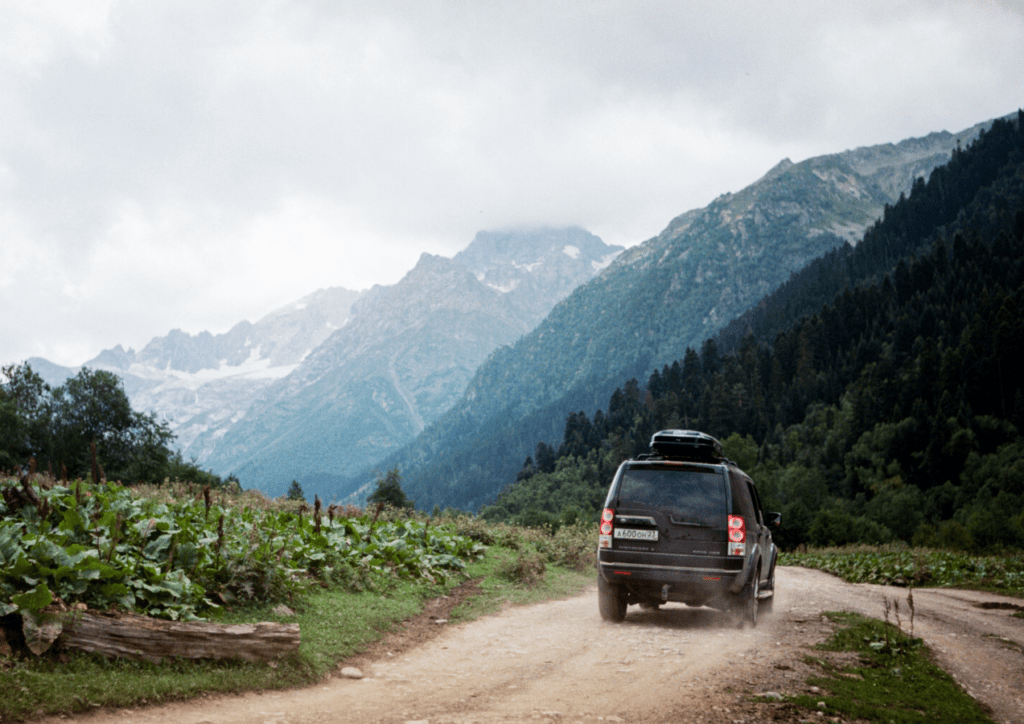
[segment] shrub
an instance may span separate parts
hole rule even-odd
[[[537,585],[543,578],[546,571],[546,566],[544,558],[541,554],[535,551],[519,551],[516,556],[500,563],[498,567],[498,574],[505,579],[522,585],[531,587]]]

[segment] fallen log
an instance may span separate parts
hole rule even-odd
[[[220,624],[205,622],[180,622],[160,620],[134,614],[100,615],[87,612],[76,612],[65,619],[60,640],[67,649],[98,653],[111,657],[121,657],[158,663],[168,658],[209,659],[240,659],[252,662],[265,662],[298,650],[300,639],[300,625],[265,622],[250,624]]]

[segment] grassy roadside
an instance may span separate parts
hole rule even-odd
[[[546,565],[545,570],[534,577],[530,575],[530,556],[505,548],[490,548],[486,558],[468,565],[467,570],[471,577],[480,579],[480,595],[471,598],[453,610],[450,621],[468,621],[497,611],[506,605],[524,605],[568,597],[578,593],[586,586],[594,583],[595,575],[589,568],[586,573],[559,565]],[[523,562],[528,569],[523,571]]]
[[[400,622],[419,613],[428,599],[444,594],[459,582],[446,587],[395,579],[384,592],[351,593],[338,589],[322,589],[306,595],[295,607],[297,616],[284,618],[273,613],[271,606],[246,608],[219,619],[225,623],[275,621],[301,624],[302,644],[297,655],[269,664],[180,660],[157,665],[123,660],[111,662],[103,657],[72,652],[58,653],[37,658],[16,659],[0,664],[0,722],[16,722],[48,715],[77,713],[100,707],[129,707],[192,698],[210,693],[227,693],[295,687],[317,682],[341,661],[361,651]],[[543,564],[544,574],[536,577],[520,575],[514,567],[521,558],[543,560],[530,553],[492,545],[484,558],[467,566],[467,577],[480,580],[479,593],[453,612],[452,620],[469,620],[509,605],[537,602],[575,594],[594,578],[557,565]]]
[[[948,674],[931,662],[929,651],[918,638],[913,638],[891,624],[852,613],[828,612],[826,616],[839,626],[827,642],[818,645],[821,656],[809,656],[806,661],[821,673],[808,679],[808,683],[819,688],[820,693],[787,697],[793,705],[826,717],[841,716],[859,721],[899,724],[922,724],[926,722],[956,722],[966,724],[993,724],[992,720],[977,702],[964,692]],[[842,652],[856,653],[853,661]]]

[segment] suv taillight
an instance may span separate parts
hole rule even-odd
[[[599,529],[599,548],[612,548],[613,525],[615,513],[613,509],[607,508],[602,511]]]
[[[746,538],[745,523],[744,519],[740,516],[729,515],[727,524],[728,532],[728,540],[727,549],[728,555],[744,555]]]

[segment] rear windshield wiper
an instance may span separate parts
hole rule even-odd
[[[630,515],[616,515],[615,517],[617,524],[622,525],[640,526],[643,527],[657,528],[657,524],[654,518],[650,516]]]
[[[670,516],[670,521],[672,524],[685,526],[698,527],[703,527],[708,528],[712,527],[710,524],[701,522],[691,521],[678,519],[673,516]]]

